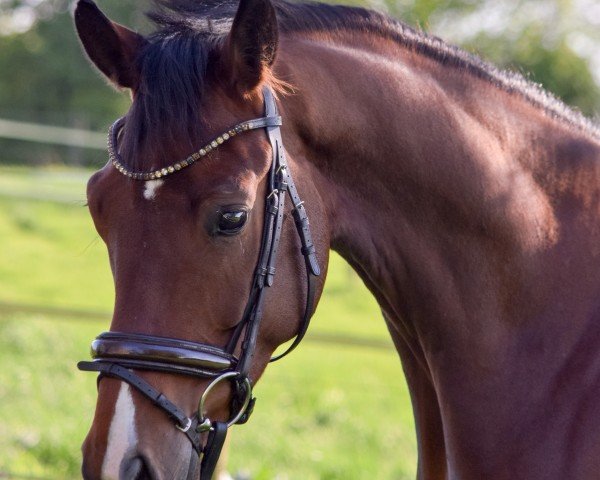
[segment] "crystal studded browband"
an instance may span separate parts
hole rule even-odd
[[[114,167],[123,175],[134,180],[149,180],[160,179],[183,169],[191,165],[233,137],[243,132],[261,128],[281,126],[282,121],[280,116],[273,116],[254,119],[239,123],[220,135],[200,149],[185,159],[163,168],[147,172],[137,172],[130,170],[123,164],[123,160],[118,152],[118,137],[123,127],[125,119],[124,117],[120,118],[111,125],[108,135],[108,148],[109,158]]]

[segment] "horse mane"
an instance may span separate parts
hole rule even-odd
[[[205,85],[208,65],[212,54],[222,43],[229,31],[238,6],[238,0],[154,0],[155,8],[147,15],[157,27],[157,31],[150,35],[148,44],[142,52],[138,62],[142,80],[136,101],[128,114],[127,122],[136,126],[124,135],[123,148],[126,158],[136,158],[135,152],[146,138],[164,138],[165,134],[173,139],[181,138],[183,132],[191,140],[197,120],[197,107]],[[510,94],[517,95],[549,115],[595,137],[600,139],[600,127],[537,84],[518,73],[501,69],[458,47],[449,44],[437,37],[411,27],[382,13],[363,8],[310,2],[298,3],[286,0],[271,0],[277,13],[279,30],[284,33],[325,32],[332,36],[341,32],[357,31],[393,40],[403,47],[432,59],[446,66],[458,69],[485,81]]]

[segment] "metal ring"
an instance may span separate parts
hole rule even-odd
[[[198,407],[198,413],[199,423],[203,423],[208,417],[205,417],[204,412],[204,406],[207,396],[214,387],[223,380],[230,379],[241,376],[239,372],[226,372],[212,381],[205,390],[202,395]],[[234,425],[244,414],[250,402],[252,395],[252,389],[250,381],[248,377],[244,376],[243,381],[246,388],[246,396],[242,405],[238,413],[230,419],[227,423],[228,428]]]

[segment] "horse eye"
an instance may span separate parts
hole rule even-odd
[[[243,210],[236,211],[232,211],[220,212],[218,220],[218,233],[224,235],[233,235],[239,233],[245,224],[247,219],[247,211]]]

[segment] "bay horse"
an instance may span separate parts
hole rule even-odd
[[[83,476],[87,479],[163,479],[206,478],[228,424],[246,418],[252,407],[251,391],[277,347],[303,331],[322,290],[330,247],[340,253],[357,271],[378,302],[399,355],[410,390],[416,426],[419,479],[592,479],[600,476],[600,129],[520,75],[501,71],[466,52],[379,13],[365,9],[281,0],[163,0],[152,15],[158,31],[145,37],[109,20],[91,0],[79,0],[75,10],[76,29],[90,60],[116,87],[131,90],[132,108],[111,130],[111,162],[90,178],[87,191],[90,212],[109,253],[117,293],[111,330],[94,341],[95,361],[81,367],[101,372],[95,418],[83,446]],[[277,236],[277,265],[266,260]],[[280,203],[289,192],[293,205]]]

